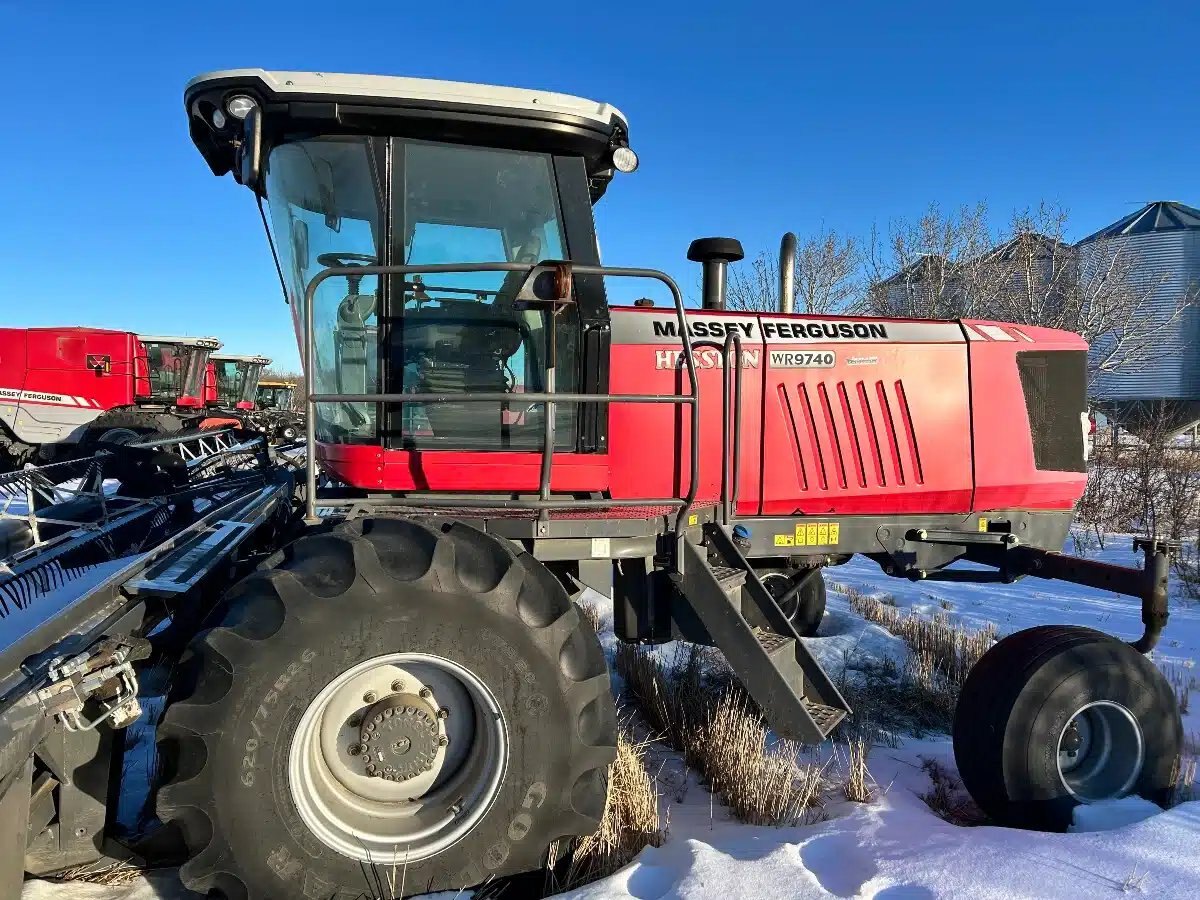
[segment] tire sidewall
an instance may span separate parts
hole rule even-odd
[[[509,746],[508,764],[499,792],[486,815],[463,840],[434,857],[407,864],[406,884],[411,888],[457,888],[481,882],[490,874],[538,866],[547,843],[558,837],[552,813],[562,805],[547,800],[570,789],[570,742],[561,729],[575,726],[563,698],[559,665],[534,629],[471,596],[401,585],[384,602],[360,579],[340,598],[320,601],[303,621],[288,617],[276,645],[290,648],[273,666],[257,665],[258,677],[242,679],[237,718],[219,747],[216,769],[228,775],[213,786],[218,828],[245,869],[266,868],[255,880],[279,885],[280,896],[356,896],[366,888],[362,864],[327,847],[307,829],[293,802],[288,777],[291,738],[302,715],[318,692],[340,673],[363,660],[410,649],[450,659],[470,670],[488,686],[504,713]]]
[[[819,572],[812,576],[800,593],[798,607],[792,619],[794,627],[801,636],[808,637],[815,635],[823,619],[827,603],[826,587],[823,576]]]
[[[1004,775],[1012,801],[1018,805],[1034,804],[1048,810],[1051,825],[1065,828],[1071,821],[1073,810],[1081,802],[1068,793],[1058,771],[1058,746],[1060,737],[1074,715],[1086,705],[1100,701],[1117,702],[1131,713],[1141,730],[1145,757],[1139,776],[1129,791],[1162,805],[1168,801],[1174,771],[1181,748],[1181,727],[1172,690],[1153,665],[1131,649],[1111,639],[1102,642],[1086,643],[1065,652],[1039,671],[1013,708],[1005,738]],[[1098,651],[1106,656],[1103,665],[1094,660]]]

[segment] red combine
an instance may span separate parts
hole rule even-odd
[[[6,456],[8,466],[19,465],[40,455],[50,457],[98,441],[127,441],[140,436],[173,431],[205,415],[204,386],[208,356],[222,345],[216,339],[151,335],[84,327],[0,329],[0,456]]]
[[[308,455],[345,487],[318,493],[316,466],[308,467],[307,533],[239,584],[201,637],[159,734],[171,777],[159,794],[160,817],[179,823],[193,858],[181,870],[187,886],[227,897],[355,896],[365,865],[402,866],[412,891],[456,889],[542,866],[549,843],[596,828],[617,731],[604,653],[571,597],[586,584],[613,596],[617,638],[649,645],[679,638],[718,646],[777,734],[817,743],[829,737],[850,710],[805,644],[824,612],[823,568],[862,553],[897,577],[1011,581],[1032,574],[1092,585],[1140,599],[1146,632],[1131,644],[1089,629],[1044,626],[1003,638],[972,672],[955,723],[954,745],[966,787],[997,822],[1062,828],[1075,805],[1134,792],[1162,800],[1182,741],[1172,689],[1144,656],[1166,624],[1166,550],[1145,540],[1145,568],[1121,568],[1060,554],[1085,478],[1085,343],[1072,333],[1000,323],[725,312],[725,267],[743,255],[737,240],[695,240],[688,256],[703,265],[703,308],[688,310],[672,278],[656,270],[601,267],[591,211],[617,173],[637,169],[626,119],[610,105],[545,92],[400,78],[239,70],[196,78],[184,94],[193,140],[216,175],[228,173],[270,204],[277,261],[305,358]],[[655,283],[666,307],[610,307],[605,291],[632,277]]]
[[[272,362],[269,358],[258,355],[237,355],[217,353],[210,357],[214,381],[211,394],[208,398],[208,406],[222,409],[249,412],[256,409],[257,388],[262,372]]]
[[[204,394],[208,415],[198,424],[202,428],[227,427],[250,427],[251,414],[255,411],[258,382],[264,368],[272,361],[264,356],[223,354],[218,353],[212,355],[207,366]]]

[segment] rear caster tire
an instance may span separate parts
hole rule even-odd
[[[545,566],[506,542],[459,523],[438,528],[403,519],[363,519],[302,538],[286,548],[273,568],[255,573],[231,590],[218,624],[194,640],[159,735],[166,782],[159,795],[159,817],[179,824],[190,858],[180,873],[189,889],[237,900],[311,896],[341,900],[373,895],[363,873],[403,869],[406,893],[459,890],[496,877],[539,869],[551,841],[594,832],[604,810],[607,766],[615,756],[615,711],[604,657],[595,633]]]
[[[984,812],[1004,825],[1046,830],[1063,830],[1070,824],[1075,806],[1135,793],[1163,806],[1169,801],[1182,746],[1182,726],[1174,690],[1154,665],[1128,644],[1093,629],[1069,626],[1041,626],[1010,635],[989,650],[967,677],[955,715],[953,739],[956,760],[964,785]]]
[[[801,637],[810,637],[816,634],[825,613],[827,601],[826,586],[820,569],[799,571],[773,572],[762,576],[763,582]]]

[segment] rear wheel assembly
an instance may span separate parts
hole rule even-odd
[[[792,570],[771,572],[761,576],[762,581],[800,636],[810,637],[816,634],[824,615],[827,601],[826,588],[820,568],[803,570]]]
[[[954,721],[954,750],[963,783],[984,812],[1001,823],[1022,827],[1062,830],[1070,823],[1075,806],[1136,793],[1163,806],[1169,800],[1182,748],[1182,727],[1174,690],[1154,665],[1125,642],[1086,627],[1042,626],[1014,633],[989,650],[969,674],[960,698]]]
[[[159,415],[134,409],[116,409],[102,414],[91,422],[81,442],[81,447],[88,451],[96,443],[127,444],[167,434],[168,430],[163,424]]]
[[[191,858],[181,872],[188,888],[234,898],[371,896],[370,869],[404,871],[405,894],[459,889],[542,866],[551,841],[593,832],[604,809],[607,766],[615,754],[615,713],[605,661],[596,635],[547,568],[506,542],[461,524],[437,528],[402,519],[365,519],[302,538],[283,551],[280,562],[235,586],[218,623],[194,641],[159,736],[167,783],[160,791],[160,817],[179,824]]]

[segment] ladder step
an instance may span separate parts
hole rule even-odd
[[[714,576],[723,589],[728,593],[735,589],[744,586],[746,579],[746,572],[739,568],[716,565],[712,565],[711,568]]]
[[[777,666],[780,661],[794,656],[795,639],[768,631],[760,629],[756,629],[755,633],[759,643],[767,654]]]
[[[809,715],[826,738],[846,716],[848,711],[817,703],[805,697],[801,700]]]
[[[706,546],[682,542],[685,558],[679,590],[715,645],[722,650],[728,663],[765,716],[772,729],[781,737],[812,743],[824,741],[848,712],[848,706],[831,680],[799,638],[794,627],[759,580],[733,541],[717,526],[705,527]]]

